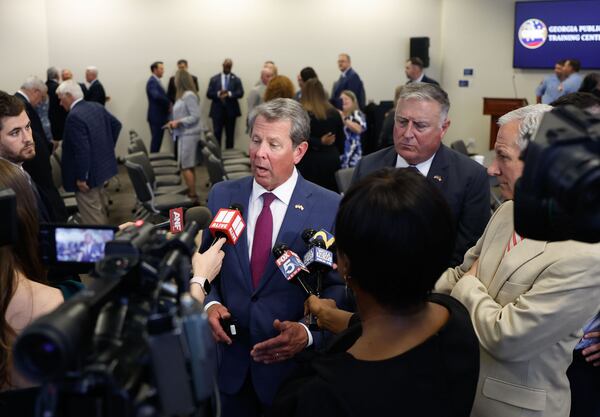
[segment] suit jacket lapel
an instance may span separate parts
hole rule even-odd
[[[297,183],[293,193],[275,243],[284,243],[294,250],[296,243],[301,237],[301,231],[305,229],[305,224],[312,210],[313,202],[310,198],[311,191],[306,189],[306,182],[299,174]],[[261,291],[262,289],[272,277],[280,273],[275,264],[275,259],[271,253],[267,266],[258,286],[256,292]]]
[[[447,155],[448,149],[443,145],[441,145],[433,159],[431,166],[428,173],[427,178],[431,180],[436,186],[439,190],[443,192],[445,188],[445,184],[447,180],[448,164]]]
[[[237,243],[234,247],[234,250],[238,259],[244,282],[249,293],[253,292],[248,250],[247,228],[246,230],[245,228]],[[239,184],[239,189],[238,193],[232,193],[229,204],[238,204],[242,206],[243,212],[242,212],[244,220],[247,224],[248,218],[248,205],[250,196],[252,189],[252,177],[248,177],[247,179]]]
[[[395,146],[391,146],[384,155],[382,159],[382,163],[383,163],[381,168],[394,168],[396,167],[397,157],[398,155],[394,147]]]

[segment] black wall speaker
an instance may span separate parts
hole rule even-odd
[[[424,64],[424,67],[429,67],[429,51],[430,41],[429,37],[410,37],[410,57],[417,57],[421,58]]]

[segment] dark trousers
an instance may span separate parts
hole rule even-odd
[[[149,123],[151,132],[151,139],[150,152],[153,153],[159,152],[160,148],[161,148],[164,132],[162,128],[163,124],[157,124]]]
[[[261,417],[267,415],[270,408],[267,404],[261,403],[254,389],[249,372],[240,390],[240,391],[232,395],[221,393],[222,409],[222,417]]]
[[[590,363],[586,362],[579,350],[573,351],[573,361],[567,371],[567,375],[570,381],[571,395],[571,408],[570,417],[596,417],[600,416],[600,402],[598,395],[600,392],[600,367],[595,367]]]
[[[213,126],[214,134],[220,145],[223,128],[225,128],[226,138],[226,148],[230,149],[234,147],[235,125],[237,117],[235,116],[229,115],[224,111],[217,117],[212,118],[213,122]]]

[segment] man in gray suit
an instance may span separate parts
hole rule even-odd
[[[457,234],[454,253],[451,263],[452,267],[460,264],[466,251],[473,246],[482,233],[490,217],[490,193],[489,180],[483,167],[469,158],[450,149],[441,142],[450,124],[448,113],[450,105],[447,94],[438,85],[422,83],[411,83],[403,87],[396,108],[394,130],[394,146],[388,147],[364,157],[354,169],[353,183],[373,172],[386,167],[412,167],[432,181],[444,195],[454,216]]]
[[[514,229],[513,201],[507,201],[495,212],[482,237],[466,254],[461,266],[447,270],[436,284],[435,291],[449,294],[461,302],[468,310],[480,343],[480,372],[477,390],[471,417],[515,416],[559,417],[569,415],[570,403],[570,389],[566,371],[572,359],[572,351],[582,335],[581,326],[597,312],[600,295],[600,244],[590,244],[572,241],[544,242],[521,237]],[[528,134],[536,131],[544,112],[550,110],[550,106],[538,104],[521,108],[504,115],[499,121],[500,126],[495,146],[496,158],[488,170],[489,174],[497,177],[503,196],[509,200],[513,198],[516,181],[523,173],[524,163],[519,157],[527,142],[523,138]]]

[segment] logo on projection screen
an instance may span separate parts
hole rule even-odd
[[[548,35],[548,31],[544,22],[535,18],[531,18],[522,23],[518,31],[518,35],[520,42],[525,48],[532,49],[536,49],[542,46],[546,42]]]

